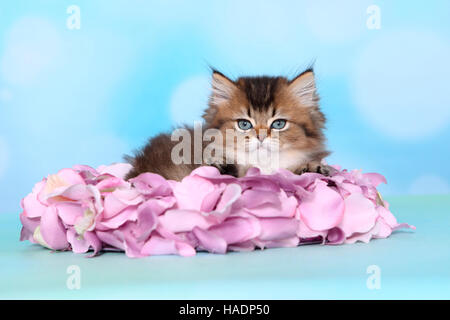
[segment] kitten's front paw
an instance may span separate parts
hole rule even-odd
[[[238,175],[237,169],[235,165],[228,164],[224,164],[213,163],[209,164],[208,165],[215,167],[219,170],[220,174],[227,175],[229,175],[237,177]]]
[[[325,165],[317,161],[311,161],[301,166],[294,171],[295,174],[300,174],[308,172],[319,173],[323,175],[328,176],[332,174],[333,168],[327,165]]]

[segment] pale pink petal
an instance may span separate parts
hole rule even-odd
[[[176,242],[175,245],[179,255],[186,257],[188,257],[196,255],[196,250],[192,246],[187,243],[183,242]]]
[[[77,184],[66,187],[56,188],[55,191],[51,193],[46,195],[45,197],[49,203],[53,203],[61,201],[79,201],[88,199],[92,197],[91,190],[85,185],[80,184]],[[61,200],[61,197],[65,199],[67,200]]]
[[[346,237],[350,237],[353,233],[365,233],[372,229],[378,216],[378,213],[375,208],[373,203],[369,199],[365,198],[362,194],[353,194],[345,199],[345,213],[343,218],[339,226],[345,233]]]
[[[60,220],[57,213],[56,208],[51,206],[46,209],[41,218],[40,227],[40,231],[42,236],[44,240],[52,249],[57,250],[67,249],[68,243],[66,237],[66,230],[64,226]]]
[[[84,253],[88,251],[90,247],[90,243],[82,236],[78,235],[74,229],[70,228],[67,232],[67,240],[70,244],[72,248],[72,251],[76,253]]]
[[[165,255],[176,254],[179,252],[178,251],[175,245],[175,241],[170,239],[167,239],[154,235],[150,237],[150,239],[143,245],[141,253],[146,256],[151,255]]]
[[[210,193],[205,196],[202,201],[200,210],[203,212],[209,212],[213,210],[216,206],[219,200],[224,189],[224,187],[222,188],[217,188],[213,189]]]
[[[295,215],[296,209],[298,205],[297,199],[293,196],[287,196],[283,190],[280,190],[277,194],[279,200],[278,204],[269,203],[265,203],[257,207],[250,209],[246,209],[246,211],[258,217],[292,217]],[[248,205],[247,203],[243,203],[244,207]]]
[[[258,238],[261,240],[266,241],[282,240],[294,237],[296,236],[298,227],[298,220],[291,218],[262,218],[259,220],[261,227],[261,232]]]
[[[327,183],[319,180],[315,188],[311,193],[310,197],[301,201],[299,207],[301,218],[310,229],[320,231],[326,230],[336,226],[339,224],[343,217],[345,208],[343,198],[334,190],[326,185]]]
[[[34,234],[34,232],[33,232],[28,229],[22,226],[20,236],[20,241],[24,241],[27,240],[33,243],[37,243],[36,239],[35,241],[33,236]]]
[[[203,213],[207,218],[208,221],[213,224],[218,224],[225,220],[230,214],[232,210],[234,204],[239,198],[241,194],[241,187],[238,185],[234,183],[227,185],[217,205],[215,210],[208,213]]]
[[[316,181],[322,179],[324,176],[318,173],[312,173],[308,172],[300,175],[296,175],[292,176],[291,181],[295,184],[305,189],[309,189],[312,185],[313,186]]]
[[[135,235],[138,241],[142,241],[146,240],[154,229],[156,229],[158,223],[157,220],[157,216],[161,211],[161,207],[155,202],[149,201],[139,206],[137,210],[137,227],[135,231]]]
[[[380,217],[382,217],[385,222],[392,228],[396,226],[398,224],[397,220],[389,210],[382,206],[378,206],[376,209]]]
[[[44,180],[34,185],[33,192],[29,194],[22,200],[21,205],[24,210],[24,214],[28,217],[33,218],[37,217],[41,217],[45,210],[46,210],[46,206],[41,203],[38,199],[37,196],[45,187],[46,181]]]
[[[378,173],[365,173],[364,172],[363,177],[369,180],[371,185],[374,187],[376,187],[381,183],[387,183],[386,178],[382,175]]]
[[[33,242],[35,242],[33,238],[33,234],[36,228],[39,226],[40,222],[40,217],[32,218],[27,217],[24,213],[21,213],[19,217],[22,224],[22,230],[20,238],[21,241],[25,240],[29,240]]]
[[[159,216],[159,221],[163,227],[172,232],[184,232],[193,230],[194,227],[198,227],[206,229],[212,224],[198,211],[192,210],[172,209],[174,210],[169,210],[164,214]]]
[[[172,194],[172,188],[169,182],[161,176],[157,174],[151,173],[143,173],[138,176],[129,180],[134,186],[138,192],[144,195],[149,196],[168,196]]]
[[[222,254],[226,252],[227,248],[227,242],[222,238],[218,236],[212,232],[195,227],[193,230],[193,233],[199,241],[200,247],[212,253],[220,253]]]
[[[127,206],[126,208],[111,218],[107,219],[104,219],[100,220],[99,224],[103,227],[110,229],[115,229],[121,226],[127,222],[130,221],[136,221],[137,219],[137,206]]]
[[[239,179],[239,183],[243,188],[244,190],[250,188],[252,188],[258,190],[262,190],[274,192],[278,192],[280,191],[280,187],[278,183],[270,178],[269,176],[246,176]]]
[[[204,178],[195,175],[193,176],[188,176],[183,179],[182,182],[176,184],[173,190],[174,194],[176,198],[180,209],[193,210],[201,210],[204,199],[216,188],[213,183],[209,181]]]
[[[137,225],[135,222],[129,222],[123,226],[118,230],[122,232],[122,233],[124,241],[125,252],[128,257],[137,258],[146,256],[142,253],[142,249],[145,243],[140,241],[134,236]]]
[[[129,188],[129,183],[119,178],[111,176],[104,176],[104,178],[99,181],[96,185],[96,187],[99,191],[104,192],[110,192],[117,188]]]
[[[377,227],[375,231],[374,229],[373,236],[375,238],[386,238],[391,235],[392,231],[392,229],[385,221],[382,217],[379,217],[376,222]]]
[[[225,221],[219,225],[211,227],[209,230],[216,235],[225,240],[227,244],[233,244],[246,241],[256,237],[261,233],[261,227],[259,221],[256,219],[234,218],[230,218]]]
[[[106,194],[104,202],[104,208],[103,215],[106,220],[116,215],[121,212],[128,207],[132,206],[136,206],[144,201],[144,197],[135,190],[131,189],[117,189],[111,193]]]
[[[406,228],[414,230],[417,228],[415,226],[407,224],[408,223],[401,223],[397,225],[392,229],[394,231],[399,229]]]
[[[327,230],[322,231],[318,231],[310,229],[307,225],[306,223],[301,220],[299,220],[298,228],[297,233],[298,237],[301,238],[307,239],[310,238],[319,237],[317,236],[325,237],[327,233]]]
[[[54,205],[57,211],[59,216],[63,222],[67,225],[71,225],[73,226],[78,218],[83,216],[85,209],[79,203],[67,202],[59,202]]]
[[[249,189],[243,192],[241,197],[241,201],[245,203],[246,208],[250,209],[266,204],[270,204],[276,206],[281,206],[281,204],[278,194],[270,191]]]
[[[125,246],[122,233],[121,232],[117,230],[105,231],[98,231],[97,229],[96,234],[100,241],[114,248],[117,248],[123,251],[125,250]]]
[[[124,179],[127,173],[132,169],[132,165],[131,165],[127,163],[116,163],[111,165],[105,166],[101,166],[96,170],[101,174],[109,174],[113,176],[115,176],[119,178]]]
[[[125,188],[121,188],[113,191],[112,194],[118,199],[122,202],[128,205],[137,205],[142,202],[144,198],[137,190]]]
[[[115,216],[120,212],[121,212],[126,208],[130,206],[119,199],[113,194],[108,194],[105,196],[104,203],[104,208],[103,215],[104,219],[109,219]]]
[[[339,185],[340,190],[341,189],[345,189],[346,190],[348,194],[361,193],[362,193],[362,190],[360,186],[350,183],[344,182]]]
[[[77,171],[84,180],[88,179],[92,179],[99,175],[99,172],[93,168],[87,165],[75,165],[71,168],[76,171]]]
[[[84,180],[78,172],[72,169],[66,168],[68,169],[63,169],[59,171],[58,170],[57,176],[68,185],[81,184],[85,184]]]
[[[221,175],[219,171],[216,167],[210,166],[202,166],[198,168],[197,168],[191,172],[190,176],[192,176],[196,175],[201,177],[210,178],[221,177]]]
[[[194,248],[188,244],[183,242],[178,242],[171,239],[165,239],[154,234],[145,244],[142,249],[142,254],[147,255],[159,255],[178,254],[182,256],[193,256],[197,253]]]

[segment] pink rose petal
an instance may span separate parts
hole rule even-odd
[[[328,187],[326,182],[318,181],[316,187],[312,192],[310,197],[301,201],[299,207],[300,213],[300,217],[310,229],[320,231],[330,229],[338,225],[344,215],[344,201],[340,195],[330,187]]]
[[[349,237],[355,233],[365,233],[371,229],[375,224],[378,214],[372,202],[361,194],[356,193],[351,195],[345,199],[345,214],[339,226],[344,232],[347,237]]]
[[[59,218],[55,207],[50,206],[46,209],[41,218],[40,227],[41,234],[44,240],[52,249],[57,250],[67,249],[68,243],[66,237],[66,230]]]

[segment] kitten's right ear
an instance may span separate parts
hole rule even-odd
[[[220,72],[212,68],[212,90],[210,102],[212,105],[219,106],[224,103],[229,101],[236,87],[235,83],[230,79]]]

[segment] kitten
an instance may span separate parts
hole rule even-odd
[[[319,99],[316,89],[314,73],[312,69],[308,69],[291,80],[284,77],[241,77],[234,81],[214,69],[212,75],[212,90],[209,101],[209,106],[203,115],[205,128],[203,132],[209,129],[218,129],[224,138],[231,132],[233,135],[232,139],[216,139],[210,144],[223,152],[215,152],[209,157],[203,157],[201,164],[188,163],[174,164],[172,160],[172,149],[180,142],[172,140],[170,134],[162,134],[149,140],[148,144],[133,156],[125,158],[134,166],[126,178],[132,178],[144,172],[158,173],[167,179],[180,180],[201,165],[214,165],[224,174],[229,174],[239,177],[244,175],[250,167],[258,167],[263,174],[269,174],[280,168],[287,169],[295,173],[316,172],[327,175],[332,169],[320,162],[329,154],[325,147],[325,138],[323,133],[325,118],[319,107]],[[185,127],[191,134],[191,139],[194,139],[193,128]],[[203,142],[200,147],[205,150],[207,142]],[[273,154],[277,155],[276,161],[273,161]],[[192,156],[195,148],[191,148]]]

